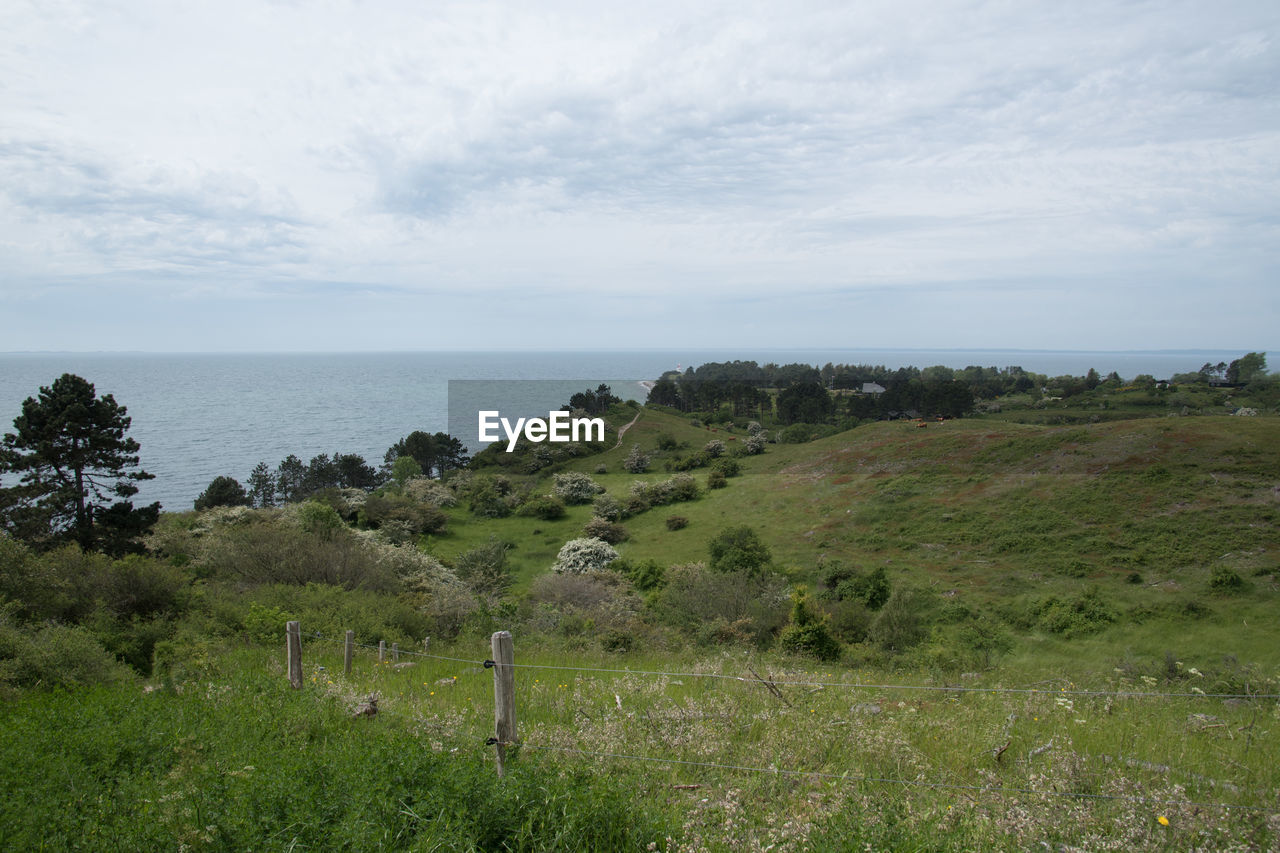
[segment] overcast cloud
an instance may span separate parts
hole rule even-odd
[[[567,347],[1006,347],[1087,349],[1266,348],[1280,340],[1280,51],[1280,3],[687,2],[647,4],[430,2],[7,2],[0,20],[0,349],[222,350]]]

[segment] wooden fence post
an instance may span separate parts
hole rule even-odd
[[[287,672],[291,686],[295,689],[300,689],[303,685],[300,626],[298,621],[288,621],[286,625],[287,645]]]
[[[345,634],[344,653],[344,670],[346,675],[350,676],[352,669],[354,646],[354,630],[347,630]]]
[[[381,663],[385,662],[386,652],[386,645],[385,640],[380,640],[378,648],[378,662]]]
[[[393,663],[399,663],[399,650],[398,643],[392,643],[392,657]]]
[[[516,730],[516,716],[514,698],[514,656],[512,636],[508,631],[501,631],[493,634],[491,638],[492,658],[494,663],[495,727],[495,739],[498,776],[503,776],[505,772],[506,747],[517,743]]]
[[[429,652],[430,637],[425,637],[423,643],[424,654],[425,653]]]

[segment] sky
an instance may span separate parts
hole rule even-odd
[[[755,347],[1267,350],[1280,338],[1280,2],[1259,2],[718,2],[575,3],[184,0],[6,0],[0,7],[0,350],[253,351]]]

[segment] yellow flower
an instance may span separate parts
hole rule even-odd
[[[1160,814],[1157,818],[1158,823],[1163,826],[1169,826],[1169,821],[1166,816]]]

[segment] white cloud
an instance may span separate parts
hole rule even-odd
[[[679,304],[768,306],[773,328],[801,336],[811,312],[784,317],[788,289],[839,302],[860,291],[879,307],[887,293],[907,304],[968,288],[975,319],[1018,291],[1030,312],[1062,310],[1036,283],[1052,280],[1081,299],[1183,305],[1172,290],[1212,284],[1225,300],[1252,298],[1257,335],[1275,327],[1280,141],[1280,8],[1268,3],[867,3],[665,3],[611,7],[578,3],[229,3],[12,3],[0,16],[0,305],[39,304],[42,289],[136,287],[171,324],[192,321],[182,308],[228,318],[247,299],[285,318],[308,298],[332,303],[335,292],[373,301],[359,314],[392,328],[386,293],[470,306],[535,294],[550,316],[593,299],[602,307],[641,293],[667,306],[670,326]],[[1120,346],[1124,327],[1083,316],[1056,346]],[[353,311],[307,309],[314,348],[323,348]],[[1234,343],[1163,339],[1159,327],[1189,332],[1172,315],[1142,338],[1145,346]],[[606,341],[641,344],[650,332],[622,325]],[[1199,313],[1206,335],[1223,335],[1227,317]],[[30,314],[21,341],[53,336]],[[387,347],[414,345],[405,330]],[[930,319],[944,338],[950,317]],[[1151,281],[1169,291],[1153,301]]]

